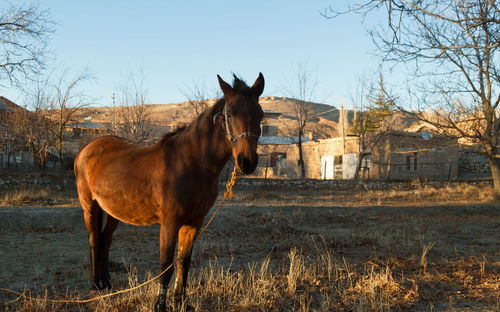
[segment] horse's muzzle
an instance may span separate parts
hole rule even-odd
[[[242,154],[239,154],[237,157],[236,164],[238,169],[244,174],[250,174],[254,172],[257,166],[258,162],[258,155],[254,153],[254,156],[249,158]]]

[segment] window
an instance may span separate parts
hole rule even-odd
[[[343,177],[343,155],[335,155],[334,158],[334,179],[342,179]]]
[[[271,127],[268,125],[262,125],[262,136],[269,136],[270,134]]]
[[[342,165],[343,161],[343,156],[341,155],[335,155],[334,158],[334,163],[337,165]]]
[[[406,157],[406,170],[409,171],[416,171],[417,169],[417,152],[409,154]]]
[[[361,169],[363,173],[363,177],[367,174],[369,178],[370,174],[371,162],[371,154],[366,154],[363,158],[361,165]]]

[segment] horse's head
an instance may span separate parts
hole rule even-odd
[[[226,133],[226,136],[231,145],[236,167],[245,174],[249,174],[253,172],[257,166],[258,161],[257,150],[257,142],[261,133],[260,124],[263,117],[263,112],[258,100],[264,89],[264,76],[260,73],[252,87],[247,86],[242,80],[235,76],[233,86],[231,86],[218,76],[220,86],[224,95],[225,105],[221,116],[221,122]]]

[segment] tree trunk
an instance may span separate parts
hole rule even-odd
[[[366,155],[365,153],[360,153],[359,156],[358,162],[355,170],[354,177],[353,181],[358,181],[359,179],[359,173],[361,169],[363,161]],[[364,176],[363,174],[363,178],[364,180]]]
[[[300,176],[303,180],[305,177],[305,169],[303,157],[302,144],[302,139],[301,135],[302,135],[301,131],[299,131],[298,145],[299,157],[299,161],[298,161],[300,172]]]
[[[58,157],[59,159],[59,163],[61,175],[63,173],[65,168],[64,167],[65,163],[64,165],[64,159],[63,155],[59,155]]]
[[[493,194],[493,200],[496,202],[500,203],[500,158],[495,158],[494,156],[490,156],[489,158],[489,162],[492,176],[493,180],[493,189],[494,187]]]
[[[12,154],[12,152],[8,152],[7,157],[7,168],[10,169],[10,161]]]

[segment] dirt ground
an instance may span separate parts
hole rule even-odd
[[[419,263],[424,247],[431,247],[426,256],[426,271],[438,274],[449,272],[450,280],[430,278],[419,282],[420,300],[407,309],[415,311],[496,311],[500,306],[500,209],[497,205],[475,202],[466,198],[441,202],[413,194],[401,199],[395,203],[374,200],[367,203],[359,198],[376,195],[367,191],[354,196],[352,191],[322,187],[302,189],[292,185],[280,187],[268,186],[264,184],[257,187],[237,187],[235,197],[229,199],[195,248],[192,267],[194,273],[216,257],[218,262],[235,270],[248,268],[249,263],[262,261],[266,256],[271,258],[271,267],[279,267],[294,247],[307,254],[313,250],[314,241],[321,239],[337,258],[360,267],[368,263],[390,264],[396,273],[399,267],[402,275],[418,271],[412,267]],[[35,293],[46,290],[56,293],[74,290],[85,294],[88,290],[88,243],[81,210],[78,206],[31,206],[27,207],[0,207],[0,288],[7,288],[22,292],[29,288]],[[158,226],[142,227],[120,224],[115,233],[110,255],[112,280],[117,289],[127,287],[128,271],[137,270],[139,280],[143,280],[148,272],[158,273]],[[480,288],[476,294],[466,294],[468,271],[480,271],[485,280],[473,282]],[[0,302],[15,299],[12,295],[0,292]],[[464,265],[464,276],[455,276],[456,267]]]

